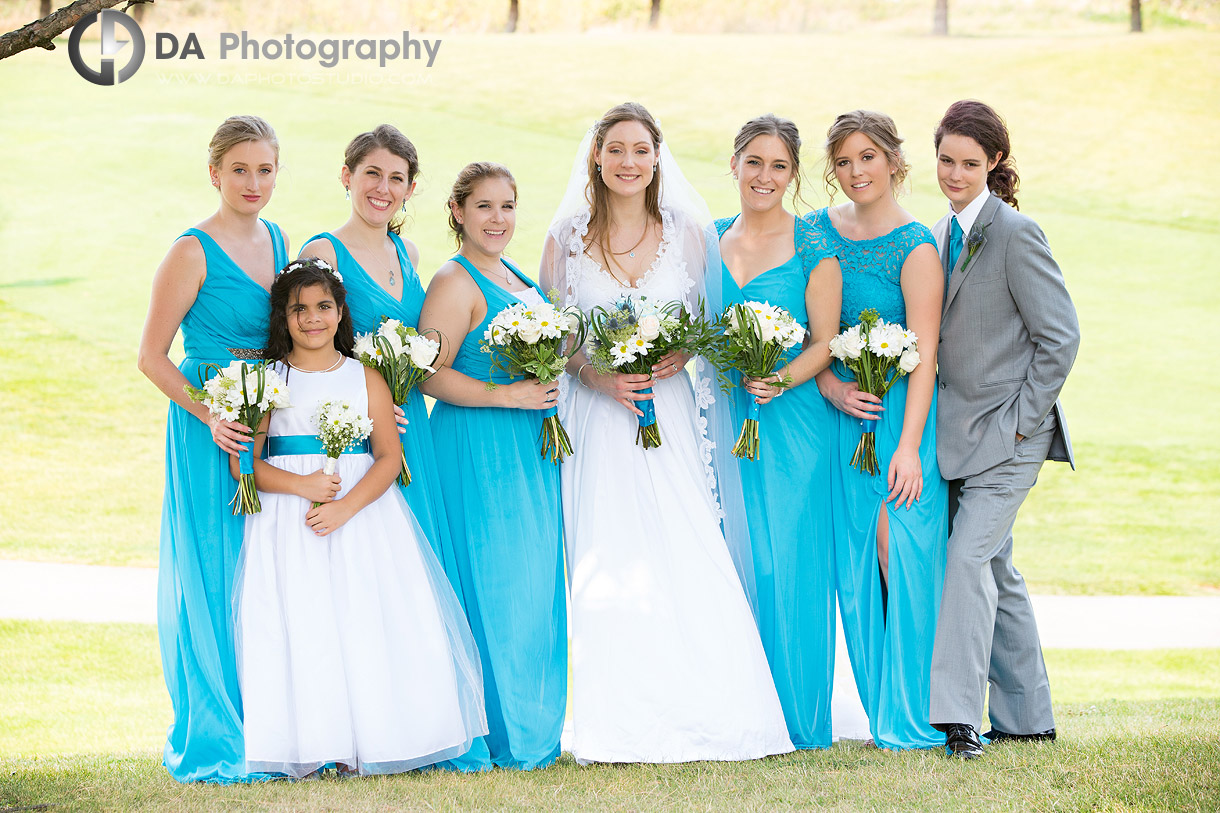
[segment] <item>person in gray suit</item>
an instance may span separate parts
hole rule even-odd
[[[1013,565],[1013,526],[1017,513],[1046,459],[1074,462],[1066,424],[1058,396],[1076,356],[1080,337],[1076,312],[1043,233],[1034,221],[1017,211],[1016,190],[1019,183],[1005,123],[993,109],[978,101],[959,101],[950,107],[934,132],[939,183],[952,209],[933,229],[947,277],[939,353],[938,463],[950,487],[950,532],[945,580],[932,660],[929,723],[946,733],[946,753],[967,759],[983,754],[978,732],[986,698],[992,729],[985,736],[992,741],[1056,738],[1049,685],[1031,602],[1022,576]]]

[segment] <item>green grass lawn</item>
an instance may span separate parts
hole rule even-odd
[[[512,255],[528,269],[535,267],[544,233],[582,131],[607,107],[626,98],[640,99],[658,115],[673,150],[716,214],[736,211],[727,159],[734,130],[749,117],[770,110],[794,118],[806,134],[807,200],[824,206],[818,146],[835,113],[860,106],[888,110],[906,135],[913,172],[907,206],[928,224],[944,211],[930,154],[932,126],[949,101],[968,96],[985,98],[1007,115],[1023,180],[1022,209],[1042,223],[1066,274],[1084,326],[1081,353],[1063,396],[1080,463],[1078,472],[1050,465],[1018,521],[1018,562],[1035,592],[1216,594],[1220,585],[1220,410],[1220,383],[1199,330],[1220,312],[1220,286],[1213,270],[1220,239],[1220,143],[1209,137],[1220,121],[1220,38],[1188,27],[1131,37],[1109,27],[1045,35],[937,39],[894,35],[448,35],[435,67],[400,74],[247,63],[147,63],[132,81],[110,89],[88,85],[70,69],[65,51],[25,53],[0,65],[0,151],[11,167],[0,204],[0,316],[7,329],[0,353],[0,445],[14,460],[0,498],[0,557],[116,564],[155,564],[163,466],[164,398],[134,369],[135,353],[153,271],[173,237],[214,209],[204,165],[206,143],[218,121],[235,112],[261,113],[279,129],[283,167],[267,216],[285,226],[296,250],[306,237],[344,221],[348,208],[336,176],[349,137],[384,120],[400,125],[419,146],[423,172],[408,233],[421,247],[424,277],[450,254],[442,204],[456,169],[472,159],[502,160],[518,175],[521,209]]]
[[[155,810],[272,809],[637,809],[763,810],[825,807],[845,810],[935,808],[948,809],[1214,809],[1220,802],[1220,675],[1215,650],[1117,652],[1054,650],[1046,652],[1061,739],[1053,745],[992,747],[984,760],[969,764],[952,763],[935,752],[889,753],[853,743],[755,762],[580,767],[567,756],[551,769],[530,773],[498,771],[474,777],[432,772],[386,778],[236,787],[178,786],[159,765],[159,750],[170,715],[156,652],[156,633],[150,626],[0,621],[0,809],[52,804],[54,809],[151,809]]]

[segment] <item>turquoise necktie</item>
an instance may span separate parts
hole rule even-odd
[[[963,247],[963,232],[956,215],[951,220],[950,240],[947,260],[946,275],[946,289]]]

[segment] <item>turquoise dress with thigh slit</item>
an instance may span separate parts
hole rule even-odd
[[[203,781],[225,783],[247,780],[245,768],[241,702],[232,625],[232,591],[243,535],[244,517],[233,515],[229,505],[238,485],[230,473],[229,456],[215,444],[208,426],[174,402],[170,404],[167,425],[165,486],[162,515],[158,583],[158,633],[165,680],[174,713],[162,759],[171,776],[179,782]],[[268,336],[269,293],[238,266],[208,234],[192,227],[181,236],[199,240],[206,257],[206,279],[181,324],[186,357],[178,367],[189,383],[196,386],[213,374],[205,365],[226,366],[235,359],[262,359]],[[283,237],[277,225],[262,221],[272,238],[276,271],[288,263]]]
[[[861,421],[832,408],[836,423],[831,479],[838,593],[847,646],[874,741],[879,747],[901,749],[943,746],[945,736],[929,725],[930,665],[945,569],[948,493],[936,459],[936,398],[934,392],[919,448],[923,480],[922,497],[909,508],[887,503],[889,466],[902,434],[909,378],[903,377],[884,395],[882,417],[874,423],[878,473],[870,476],[849,465],[862,433]],[[831,251],[839,258],[843,280],[842,323],[855,325],[863,309],[876,308],[882,319],[907,326],[906,306],[901,287],[901,269],[910,253],[923,242],[935,245],[931,232],[919,222],[908,223],[879,238],[856,241],[841,237],[824,209],[806,216],[827,237]],[[877,526],[883,509],[889,524],[888,601],[883,606],[877,550]],[[853,380],[853,375],[838,361],[831,368],[842,380]]]
[[[540,455],[539,437],[544,411],[488,407],[464,407],[437,401],[431,419],[441,482],[455,552],[455,571],[473,635],[481,652],[489,732],[466,756],[448,763],[459,770],[479,770],[494,766],[529,770],[548,765],[558,757],[567,696],[567,636],[558,466]],[[518,380],[490,369],[490,356],[481,351],[480,342],[490,321],[504,308],[520,300],[490,281],[460,256],[455,258],[478,285],[487,303],[487,317],[467,335],[457,351],[451,368],[477,380],[505,384]],[[541,293],[541,289],[505,261],[511,271]]]

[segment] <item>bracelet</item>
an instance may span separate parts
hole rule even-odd
[[[584,382],[581,376],[585,367],[590,365],[589,361],[579,366],[578,371],[576,376],[579,384],[582,386],[589,387]]]

